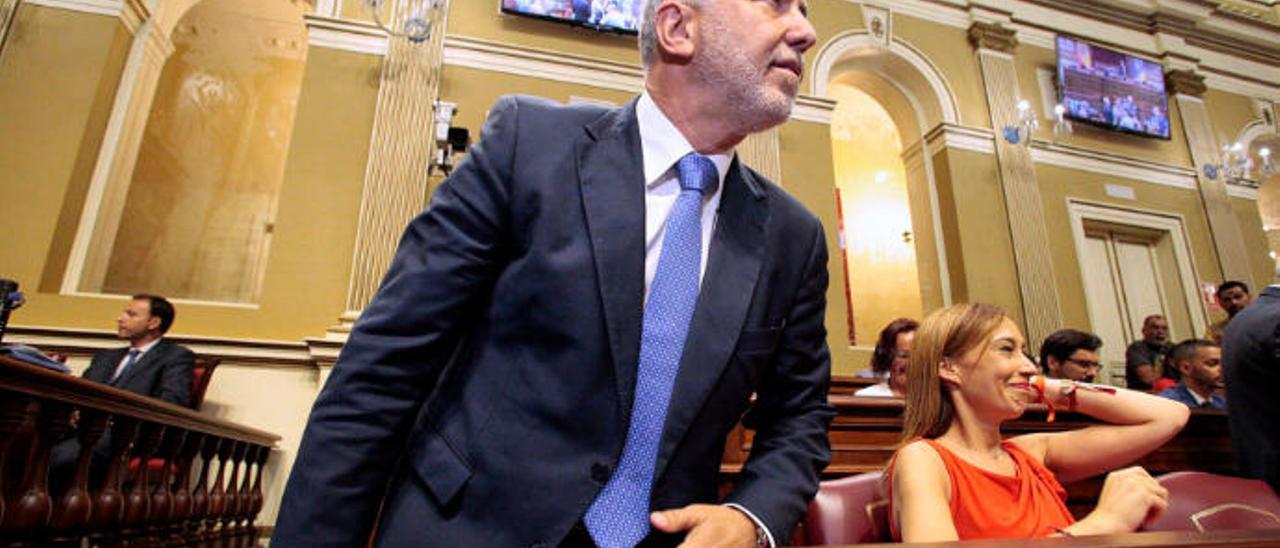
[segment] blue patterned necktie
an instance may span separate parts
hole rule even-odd
[[[137,348],[128,350],[128,355],[125,361],[116,371],[110,381],[111,385],[120,379],[123,375],[135,362],[140,352]]]
[[[698,297],[701,256],[701,206],[704,192],[714,188],[718,181],[717,167],[707,157],[691,152],[676,163],[681,189],[666,223],[661,252],[644,311],[639,361],[631,419],[623,453],[618,467],[583,518],[592,539],[603,548],[630,547],[640,542],[649,532],[649,504],[655,466],[669,404],[688,330]]]

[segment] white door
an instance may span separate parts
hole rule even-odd
[[[1159,263],[1154,239],[1098,228],[1086,229],[1081,256],[1084,286],[1094,332],[1104,341],[1101,356],[1104,367],[1099,377],[1100,381],[1123,386],[1125,375],[1125,348],[1140,336],[1142,319],[1151,314],[1160,314],[1168,316],[1164,289],[1158,271]]]

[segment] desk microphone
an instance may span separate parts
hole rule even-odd
[[[9,318],[11,312],[17,302],[19,285],[16,281],[0,278],[0,342],[2,342]]]

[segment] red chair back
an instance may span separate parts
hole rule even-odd
[[[851,544],[889,541],[888,512],[888,503],[881,488],[882,471],[865,473],[840,479],[821,482],[817,494],[809,506],[803,525],[804,543],[808,545]]]
[[[1169,506],[1158,518],[1143,529],[1150,531],[1168,531],[1187,530],[1208,531],[1242,529],[1280,528],[1280,497],[1263,481],[1225,476],[1197,471],[1172,472],[1161,476],[1156,480],[1169,491]]]
[[[201,356],[196,358],[193,368],[192,383],[189,399],[189,407],[194,410],[199,410],[202,404],[213,373],[221,359]]]

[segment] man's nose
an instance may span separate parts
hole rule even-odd
[[[790,14],[791,25],[785,37],[787,44],[802,54],[816,44],[816,31],[811,23],[804,13],[800,11],[799,4],[797,1]]]

